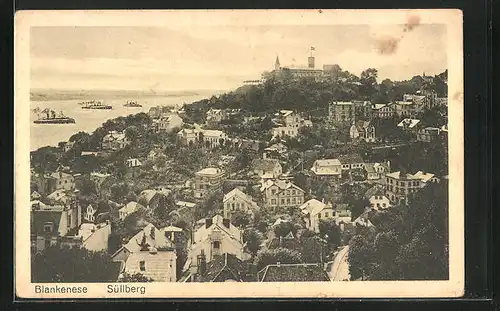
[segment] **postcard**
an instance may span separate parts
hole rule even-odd
[[[464,290],[464,213],[462,12],[458,10],[389,10],[209,10],[121,11],[19,11],[15,17],[15,282],[17,298],[379,298],[460,297]]]

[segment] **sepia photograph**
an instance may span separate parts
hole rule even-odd
[[[457,297],[463,293],[464,258],[463,247],[463,91],[462,16],[459,10],[208,10],[176,11],[27,11],[16,14],[15,116],[16,124],[15,266],[17,295],[26,298],[74,298],[339,297]]]

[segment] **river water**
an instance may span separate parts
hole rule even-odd
[[[38,107],[41,111],[45,108],[50,108],[58,114],[62,110],[65,115],[75,119],[75,124],[36,124],[32,122],[38,118],[36,114],[31,113],[30,132],[30,149],[32,151],[45,146],[57,146],[59,142],[68,140],[74,134],[80,131],[84,131],[90,133],[109,119],[111,119],[141,112],[148,112],[151,106],[162,106],[180,107],[185,103],[189,104],[193,102],[207,97],[207,95],[193,95],[189,96],[149,97],[141,99],[135,99],[143,107],[124,107],[126,99],[115,99],[103,100],[104,104],[113,106],[112,110],[100,110],[82,109],[78,102],[83,100],[67,100],[33,101],[30,102],[30,110]]]

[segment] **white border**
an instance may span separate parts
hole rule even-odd
[[[321,10],[255,10],[141,11],[18,11],[15,16],[15,167],[14,195],[15,201],[15,285],[17,297],[26,298],[213,298],[275,297],[280,298],[351,298],[460,297],[464,291],[464,235],[463,88],[462,14],[459,9],[444,10]],[[29,191],[30,187],[29,138],[29,100],[30,78],[29,36],[31,26],[140,26],[239,25],[287,25],[366,24],[374,25],[391,24],[404,24],[410,14],[420,16],[421,24],[436,23],[445,24],[447,28],[447,48],[449,104],[449,179],[450,190],[449,201],[449,237],[450,279],[446,281],[384,281],[352,282],[251,283],[146,283],[146,294],[106,294],[106,283],[74,284],[88,287],[87,294],[59,295],[34,294],[34,285],[30,280],[30,229]],[[73,284],[60,284],[68,287]]]

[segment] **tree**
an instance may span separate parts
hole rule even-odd
[[[238,209],[231,213],[231,222],[234,226],[239,227],[245,227],[249,224],[251,220],[251,216],[246,212],[242,210]]]
[[[165,155],[163,154],[159,154],[154,160],[155,166],[160,169],[164,168],[166,164],[166,159],[167,159]]]
[[[40,253],[36,253],[32,252],[31,268],[32,278],[32,282],[39,283],[67,282],[72,283],[109,282],[114,282],[117,280],[119,271],[119,264],[112,262],[110,256],[105,252],[91,252],[84,248],[76,247],[60,247],[56,245],[47,248]]]
[[[139,136],[140,134],[138,127],[133,125],[128,127],[125,130],[125,134],[126,138],[133,142],[135,142]]]
[[[390,209],[377,213],[377,217],[373,218],[376,229],[366,230],[351,239],[348,259],[353,279],[362,278],[372,280],[436,280],[448,278],[448,198],[447,183],[443,181],[439,184],[430,184],[409,198],[408,206],[395,206]]]
[[[246,242],[246,247],[250,253],[254,256],[255,256],[260,249],[263,241],[263,237],[262,233],[257,230],[253,228],[247,228],[243,233],[243,240],[245,244]]]
[[[302,257],[299,252],[284,248],[277,248],[275,249],[266,249],[259,251],[255,259],[255,264],[258,271],[259,271],[268,265],[273,264],[279,263],[283,264],[287,264],[302,263]]]
[[[341,232],[339,227],[336,223],[334,219],[331,219],[327,220],[321,219],[319,223],[319,225],[320,237],[325,239],[330,247],[333,249],[339,246],[341,241]]]
[[[134,283],[137,282],[153,282],[153,279],[145,276],[142,274],[138,272],[134,274],[130,274],[126,272],[125,272],[122,277],[119,278],[118,282]]]
[[[295,229],[296,229],[292,223],[287,221],[288,222],[282,222],[275,226],[274,227],[274,232],[277,237],[283,237],[287,235],[291,232],[295,235],[296,233]]]

